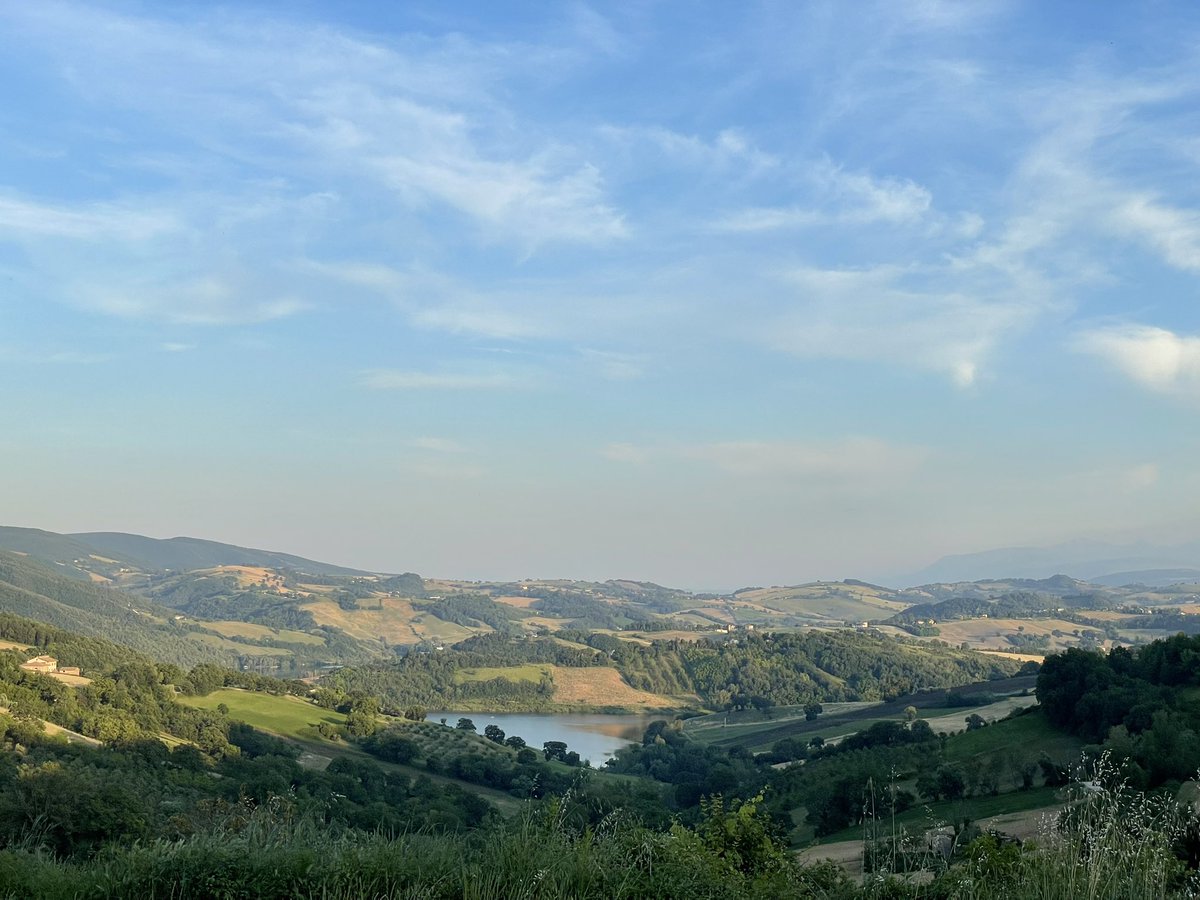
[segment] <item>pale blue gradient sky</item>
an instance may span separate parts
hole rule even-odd
[[[1200,9],[1189,3],[888,2],[871,3],[409,4],[51,2],[0,6],[0,513],[4,524],[197,536],[286,550],[350,565],[457,577],[636,577],[696,588],[882,575],[916,568],[946,553],[1078,538],[1200,538],[1200,306]]]

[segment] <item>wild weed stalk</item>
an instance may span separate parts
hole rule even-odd
[[[1166,795],[1149,795],[1129,789],[1107,753],[1083,769],[1084,776],[1068,789],[1068,808],[1056,818],[1044,818],[1036,846],[1026,846],[1023,851],[1002,847],[993,840],[979,840],[968,848],[968,864],[947,876],[957,887],[955,895],[970,900],[1013,898],[1035,900],[1159,900],[1197,896],[1198,883],[1174,854],[1174,847],[1183,839],[1193,814]]]

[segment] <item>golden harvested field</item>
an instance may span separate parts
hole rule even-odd
[[[1088,610],[1082,612],[1082,615],[1089,619],[1100,621],[1105,621],[1118,622],[1132,618],[1130,614],[1121,612],[1114,610]]]
[[[441,620],[430,614],[417,611],[410,601],[401,598],[379,597],[365,601],[365,605],[354,611],[346,611],[330,600],[314,600],[299,607],[310,612],[318,624],[333,626],[360,640],[377,640],[380,636],[393,644],[414,644],[424,640],[436,639],[448,642],[457,642],[478,633],[492,631],[486,627],[471,629]]]
[[[8,650],[12,649],[17,650],[28,651],[33,649],[22,643],[16,643],[4,640],[0,640],[0,650]]]
[[[261,567],[229,565],[216,567],[208,570],[202,570],[206,574],[211,574],[221,576],[235,576],[239,587],[246,587],[257,584],[266,584],[268,588],[282,593],[286,591],[282,576],[271,570]]]
[[[1004,649],[1010,645],[1005,638],[1006,634],[1017,634],[1019,629],[1023,629],[1022,633],[1030,635],[1051,635],[1050,652],[1054,652],[1075,644],[1077,639],[1072,632],[1087,628],[1075,623],[1054,619],[1023,619],[982,618],[957,621],[939,621],[936,626],[941,632],[937,638],[953,645],[965,642],[977,649],[985,648]],[[1052,633],[1055,629],[1064,632],[1063,638],[1053,638]]]
[[[320,594],[331,593],[335,590],[334,586],[328,585],[317,585],[300,583],[298,586],[300,592],[308,594]]]
[[[664,708],[678,706],[679,702],[668,697],[634,689],[623,680],[617,670],[605,667],[550,667],[556,688],[553,699],[558,703],[597,706],[613,706]]]
[[[108,584],[111,583],[111,579],[94,572],[89,572],[88,575],[91,582],[96,583]]]
[[[537,598],[525,595],[523,596],[503,596],[495,597],[495,602],[502,603],[512,607],[524,609],[530,608]]]
[[[48,677],[52,678],[62,683],[75,687],[91,684],[93,679],[83,676],[71,675],[58,672],[52,672],[50,673],[43,673]]]

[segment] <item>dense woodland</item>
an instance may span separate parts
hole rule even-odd
[[[705,641],[662,640],[643,646],[607,635],[572,631],[559,632],[559,640],[493,634],[470,639],[440,652],[411,653],[395,661],[342,669],[325,679],[331,686],[379,695],[388,706],[487,704],[494,709],[553,709],[553,682],[512,681],[502,678],[480,681],[456,681],[456,672],[470,668],[546,663],[561,666],[614,666],[631,686],[668,697],[664,705],[697,705],[719,709],[855,700],[883,700],[920,690],[941,688],[1012,675],[1021,664],[1001,657],[986,657],[939,644],[908,642],[884,636],[846,631],[808,631],[794,634],[752,635],[735,640]],[[564,646],[563,638],[578,643]]]
[[[1060,727],[1113,752],[1123,763],[1123,772],[1139,787],[1151,787],[1195,777],[1200,767],[1200,637],[1180,635],[1133,650],[1119,647],[1106,654],[1073,649],[1048,658],[1038,678],[1038,697],[1048,719]]]

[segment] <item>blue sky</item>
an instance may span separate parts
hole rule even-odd
[[[1084,538],[1178,541],[1200,538],[1200,306],[1200,10],[1190,3],[924,3],[374,4],[37,3],[0,6],[0,518],[10,525],[210,537],[372,568],[474,578],[635,577],[695,588],[904,573],[947,553]]]

